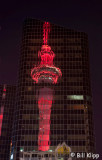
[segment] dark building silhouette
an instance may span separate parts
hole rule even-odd
[[[95,148],[94,146],[93,117],[92,99],[90,82],[89,57],[88,37],[86,33],[70,29],[65,28],[54,24],[50,24],[51,28],[50,34],[48,40],[48,45],[50,45],[55,54],[54,64],[61,69],[62,77],[58,81],[58,83],[53,85],[51,83],[50,88],[54,88],[54,96],[51,110],[50,129],[50,150],[54,151],[59,143],[65,142],[71,148],[72,152],[93,152],[94,154]],[[38,84],[34,83],[31,77],[31,69],[39,63],[38,52],[40,50],[43,43],[43,21],[27,18],[24,22],[23,28],[23,32],[19,65],[18,81],[16,101],[15,116],[13,130],[11,156],[14,160],[18,160],[21,155],[22,157],[22,152],[38,151],[38,145],[39,123],[39,112],[37,100],[37,93],[42,86],[42,84]],[[49,84],[43,84],[46,86]]]
[[[10,155],[10,151],[12,143],[11,136],[12,132],[13,116],[15,105],[14,106],[15,100],[16,87],[15,86],[7,85],[0,85],[0,160],[9,160]]]

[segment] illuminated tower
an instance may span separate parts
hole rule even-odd
[[[56,68],[53,64],[53,59],[55,55],[51,49],[51,47],[47,45],[48,37],[48,32],[50,32],[50,24],[47,22],[45,22],[43,26],[43,30],[44,34],[43,43],[41,50],[38,55],[41,60],[40,64],[36,67],[33,68],[31,72],[32,79],[37,83],[43,84],[43,88],[40,88],[39,91],[38,99],[39,115],[39,128],[38,145],[38,150],[45,151],[46,151],[49,149],[50,143],[50,121],[51,109],[53,97],[53,89],[46,87],[46,85],[44,86],[45,83],[49,84],[52,83],[52,84],[57,83],[58,78],[61,77],[62,74],[59,68]]]
[[[14,160],[18,160],[22,156],[23,152],[36,152],[44,150],[51,150],[48,153],[56,151],[56,147],[64,142],[71,148],[72,152],[90,152],[94,153],[94,143],[93,120],[93,114],[92,99],[90,82],[89,63],[89,56],[88,37],[86,33],[63,27],[55,24],[50,23],[45,23],[42,21],[31,18],[27,18],[24,22],[20,57],[19,64],[16,102],[12,142],[12,157],[14,157]],[[62,77],[59,81],[61,74],[62,71]],[[45,135],[48,135],[45,140]],[[38,53],[39,49],[41,51]],[[46,122],[46,125],[43,123]],[[58,68],[54,67],[57,66]]]

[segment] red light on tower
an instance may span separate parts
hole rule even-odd
[[[33,68],[31,71],[31,75],[33,80],[37,83],[41,82],[41,80],[45,81],[46,82],[47,80],[52,82],[50,83],[57,83],[58,78],[62,76],[61,70],[53,65],[53,59],[55,56],[54,52],[52,51],[50,46],[47,44],[48,38],[48,34],[50,31],[50,24],[49,22],[45,22],[43,26],[43,33],[44,37],[43,38],[43,43],[44,43],[41,48],[41,51],[38,52],[38,57],[41,57],[41,61],[39,66],[38,64],[38,66]]]
[[[50,34],[50,23],[49,22],[45,22],[43,25],[43,41],[44,45],[47,45],[48,35],[49,32]]]
[[[50,24],[49,22],[45,22],[43,26],[43,44],[41,48],[41,51],[38,52],[38,57],[42,58],[41,59],[40,65],[39,65],[31,70],[31,76],[33,80],[37,83],[43,83],[41,84],[48,83],[57,83],[58,78],[62,76],[61,70],[53,65],[53,60],[55,56],[54,52],[52,51],[50,46],[46,43],[48,43],[48,34],[50,31]],[[39,89],[38,103],[39,111],[39,127],[38,144],[38,150],[45,151],[46,151],[49,149],[50,145],[50,119],[51,109],[53,97],[53,91],[52,89],[47,87],[42,87],[44,88]]]

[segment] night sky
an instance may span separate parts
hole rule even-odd
[[[69,0],[55,1],[51,0],[47,1],[41,0],[43,1],[35,0],[23,0],[19,1],[19,0],[15,1],[11,0],[7,1],[3,1],[1,0],[0,9],[0,84],[6,83],[7,84],[16,84],[18,65],[18,59],[20,50],[22,30],[22,24],[25,18],[28,17],[49,21],[56,24],[64,26],[64,27],[74,29],[79,31],[83,31],[87,33],[89,37],[90,59],[91,82],[92,86],[93,99],[94,117],[95,124],[96,146],[97,152],[101,157],[102,153],[101,149],[102,135],[102,108],[101,104],[102,86],[102,72],[101,74],[102,68],[102,1],[96,0]],[[101,158],[98,159],[101,160]]]

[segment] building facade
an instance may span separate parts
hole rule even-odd
[[[77,31],[70,29],[65,28],[54,24],[50,24],[50,33],[48,39],[48,44],[51,48],[55,55],[54,61],[54,65],[61,69],[62,77],[58,79],[58,83],[54,84],[43,84],[45,86],[49,86],[54,91],[53,96],[53,100],[51,109],[50,124],[50,146],[48,150],[54,152],[57,146],[64,142],[70,147],[72,152],[95,152],[94,145],[93,118],[92,99],[90,82],[89,61],[89,56],[88,37],[86,33]],[[38,98],[38,94],[42,84],[35,83],[32,79],[31,74],[31,69],[38,65],[40,62],[38,55],[38,51],[40,51],[43,43],[43,21],[27,18],[24,22],[21,49],[19,68],[17,92],[15,114],[15,118],[13,128],[12,144],[11,159],[17,160],[22,156],[22,152],[35,152],[39,151],[38,146],[39,124],[39,117]]]
[[[15,105],[14,106],[15,100],[16,87],[15,86],[7,85],[0,85],[0,160],[8,160],[10,156],[10,151],[12,144],[11,138],[12,132],[13,116]]]

